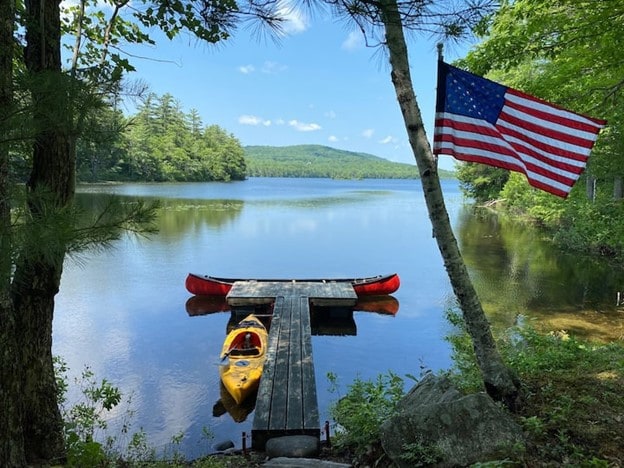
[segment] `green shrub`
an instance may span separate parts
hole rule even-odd
[[[337,424],[336,433],[336,445],[352,448],[357,455],[363,455],[373,443],[379,440],[381,424],[394,413],[397,404],[404,394],[404,380],[397,375],[389,371],[388,373],[380,375],[374,380],[364,380],[357,378],[349,385],[347,394],[330,406],[330,414]],[[328,378],[336,390],[336,375],[329,373]]]
[[[139,466],[147,468],[194,466],[200,468],[239,467],[248,466],[244,457],[229,457],[225,459],[214,457],[208,457],[188,463],[180,449],[180,445],[184,438],[184,433],[179,433],[172,436],[169,444],[159,456],[156,451],[148,442],[147,435],[143,429],[131,433],[133,411],[127,408],[118,435],[109,435],[106,419],[107,414],[122,404],[122,392],[105,379],[98,381],[93,371],[87,366],[79,377],[75,378],[74,384],[80,391],[80,399],[68,405],[67,394],[69,388],[68,369],[66,362],[61,357],[55,357],[54,362],[57,385],[59,405],[64,422],[65,437],[68,467],[108,467],[119,466],[128,467]],[[215,436],[209,428],[203,427],[201,439],[210,440]],[[130,408],[132,399],[128,397],[124,403]]]
[[[442,459],[442,451],[436,446],[428,445],[421,442],[416,442],[414,443],[407,444],[402,447],[403,452],[400,458],[412,466],[428,466],[434,464]]]
[[[127,462],[137,462],[154,458],[155,452],[147,443],[145,433],[141,430],[130,435],[131,423],[125,421],[118,436],[107,435],[108,424],[105,416],[120,405],[122,401],[122,393],[118,388],[105,379],[98,381],[93,371],[87,366],[75,380],[75,384],[80,391],[81,398],[68,407],[67,394],[69,387],[67,374],[68,368],[64,360],[56,356],[54,360],[60,410],[63,417],[68,466],[84,467],[107,466],[115,465],[115,461],[123,459]],[[130,437],[126,447],[121,449],[124,437]],[[133,412],[128,409],[126,419],[132,418]],[[130,404],[132,398],[128,398],[126,404]]]
[[[103,465],[108,456],[105,446],[95,440],[100,431],[106,430],[107,426],[106,420],[103,415],[117,406],[121,401],[121,394],[118,388],[112,385],[105,379],[98,383],[93,372],[87,366],[83,371],[80,377],[75,380],[81,391],[82,399],[68,408],[65,406],[67,402],[66,394],[69,387],[67,376],[68,369],[66,363],[60,358],[56,357],[54,361],[59,396],[58,398],[65,426],[64,428],[68,461],[68,466],[98,466]]]

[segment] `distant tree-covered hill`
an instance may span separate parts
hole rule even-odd
[[[415,165],[392,162],[370,154],[346,151],[319,145],[298,145],[281,147],[267,146],[248,146],[244,147],[248,176],[265,177],[315,177],[352,179],[375,178],[418,178],[418,171]],[[451,172],[440,170],[440,177],[445,177],[453,176]]]

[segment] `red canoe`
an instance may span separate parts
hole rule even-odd
[[[220,295],[224,296],[228,294],[233,284],[238,281],[296,282],[350,282],[358,296],[388,295],[396,291],[400,285],[400,280],[398,274],[382,275],[371,277],[351,279],[242,279],[215,277],[206,275],[200,275],[189,273],[186,279],[185,285],[187,290],[192,294],[197,295]]]

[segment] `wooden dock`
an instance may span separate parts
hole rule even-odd
[[[288,435],[310,435],[320,438],[320,426],[312,348],[310,318],[310,304],[321,306],[353,306],[357,300],[357,296],[350,283],[323,282],[236,282],[227,297],[227,301],[233,308],[253,306],[275,301],[271,323],[267,355],[258,392],[252,431],[252,447],[257,450],[264,450],[266,442],[273,437]]]

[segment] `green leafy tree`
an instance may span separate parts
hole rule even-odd
[[[211,155],[212,163],[213,180],[240,180],[245,178],[246,172],[246,165],[244,155],[244,151],[239,141],[216,125],[213,125],[206,128],[202,136],[203,143]]]
[[[624,72],[621,30],[615,18],[620,18],[624,13],[624,6],[617,2],[576,2],[569,0],[560,0],[545,3],[532,0],[503,3],[502,8],[493,16],[482,32],[484,40],[461,62],[473,71],[505,80],[505,83],[577,111],[599,115],[609,120],[609,127],[601,138],[589,161],[588,172],[593,176],[612,181],[614,176],[624,173],[624,157],[620,156],[623,143],[620,137],[622,124],[621,99],[621,77]]]
[[[79,181],[93,182],[104,179],[115,179],[114,165],[124,157],[126,149],[123,134],[127,126],[126,120],[120,111],[108,106],[91,115],[91,120],[77,141],[77,177]]]
[[[194,137],[200,134],[204,126],[200,115],[197,109],[193,108],[186,116],[186,124],[190,130],[191,133]]]
[[[457,177],[460,183],[460,187],[464,194],[478,202],[485,202],[499,198],[502,189],[509,178],[509,171],[481,164],[469,163],[461,163],[456,170]]]
[[[622,89],[622,77],[624,73],[624,49],[619,18],[624,14],[624,5],[620,2],[577,2],[570,0],[543,2],[534,0],[504,1],[501,8],[484,23],[481,32],[483,39],[461,63],[473,71],[498,79],[503,79],[505,83],[577,111],[606,118],[610,124],[602,133],[589,159],[585,176],[578,181],[566,203],[558,203],[540,194],[516,177],[511,177],[502,194],[513,210],[527,212],[535,219],[553,229],[558,229],[557,237],[570,247],[600,251],[611,254],[622,253],[620,240],[624,225],[617,200],[621,198],[624,174],[624,155]],[[475,176],[470,183],[477,183],[479,175]]]
[[[215,181],[243,180],[246,175],[246,167],[243,150],[238,140],[216,125],[204,128],[196,110],[187,115],[180,109],[179,102],[169,94],[159,97],[154,94],[150,94],[135,116],[130,118],[128,129],[124,135],[127,147],[126,151],[109,172],[117,174],[119,180],[176,181]]]

